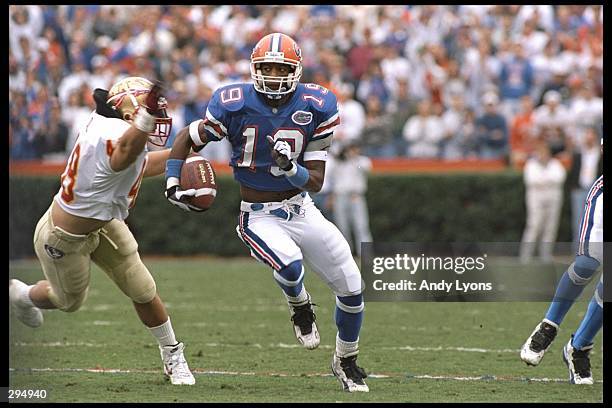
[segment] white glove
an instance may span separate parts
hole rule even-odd
[[[280,169],[286,171],[290,170],[293,166],[293,163],[291,159],[291,148],[288,142],[283,140],[279,140],[274,143],[274,140],[271,136],[267,136],[267,140],[272,144],[275,143],[272,149],[272,157]]]
[[[180,201],[182,197],[186,197],[195,196],[196,192],[196,189],[180,190],[180,184],[175,180],[169,180],[173,178],[169,178],[167,182],[167,186],[165,193],[166,198],[173,204],[186,211],[201,211],[201,210],[185,202]]]

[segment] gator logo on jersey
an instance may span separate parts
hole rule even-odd
[[[45,250],[49,256],[53,259],[58,259],[62,258],[65,254],[60,250],[46,244],[44,246]]]
[[[303,111],[296,111],[292,116],[291,118],[293,122],[299,125],[306,125],[312,122],[313,116],[313,114],[309,112]]]

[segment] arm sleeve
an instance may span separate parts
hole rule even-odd
[[[331,91],[326,96],[322,112],[318,115],[320,120],[311,137],[306,147],[304,155],[304,161],[315,160],[319,160],[326,161],[328,151],[332,141],[333,133],[336,128],[340,123],[340,119],[336,97]]]
[[[192,122],[189,127],[190,132],[189,133],[194,145],[201,147],[209,141],[219,141],[228,135],[226,123],[227,121],[227,111],[225,110],[220,102],[218,89],[213,95],[208,105],[205,113],[203,119]],[[200,123],[204,123],[204,134],[206,137],[206,142],[203,141],[199,132],[198,127]]]

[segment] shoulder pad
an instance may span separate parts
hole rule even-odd
[[[231,112],[239,111],[244,106],[245,100],[250,94],[249,86],[251,89],[253,84],[241,83],[223,86],[217,89],[214,93],[211,99],[211,103],[215,103],[220,108]]]

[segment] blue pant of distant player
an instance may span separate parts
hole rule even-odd
[[[257,203],[242,202],[237,233],[249,249],[254,258],[272,267],[275,279],[289,300],[302,296],[306,296],[303,284],[304,271],[302,262],[306,261],[312,269],[332,290],[336,297],[335,319],[338,330],[336,341],[337,350],[343,351],[344,355],[356,354],[364,307],[362,292],[364,285],[358,268],[352,256],[348,243],[336,226],[325,218],[314,204],[308,193],[304,192],[281,202]]]

